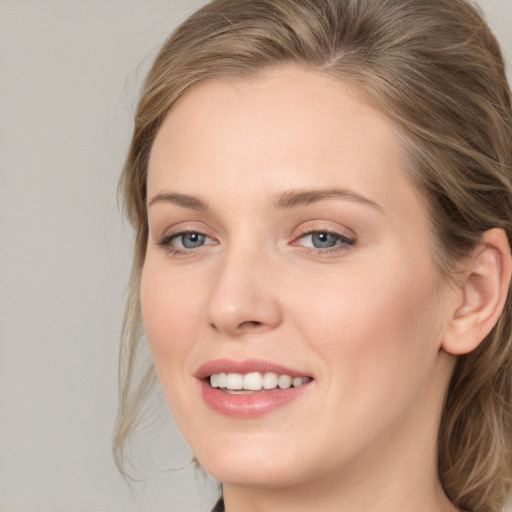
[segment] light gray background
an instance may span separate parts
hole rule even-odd
[[[150,477],[128,488],[116,471],[111,454],[111,433],[116,411],[118,341],[130,261],[131,237],[129,228],[122,221],[116,205],[116,184],[131,132],[131,119],[141,81],[155,50],[172,28],[204,0],[83,0],[0,0],[0,512],[157,511],[208,511],[214,497],[214,484],[197,475],[189,462],[191,453],[165,420],[161,429],[147,432],[138,445],[143,475]],[[502,42],[510,63],[512,59],[512,0],[480,0]],[[181,471],[154,471],[162,468],[187,466]]]

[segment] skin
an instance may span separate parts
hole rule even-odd
[[[343,83],[317,73],[287,66],[245,82],[210,80],[192,88],[169,112],[152,147],[148,173],[148,218],[150,233],[142,276],[141,295],[144,322],[157,373],[174,418],[204,469],[223,483],[227,511],[416,511],[427,512],[456,510],[443,494],[436,471],[435,446],[443,399],[455,360],[443,347],[464,297],[461,289],[442,280],[432,258],[433,245],[424,204],[409,179],[395,125]],[[296,369],[313,378],[306,391],[291,403],[256,418],[233,418],[217,413],[205,405],[195,373],[202,364],[216,358],[260,358]],[[275,205],[286,193],[335,189],[358,196],[310,194],[310,201]],[[315,248],[310,232],[327,232],[342,236],[330,250]],[[183,248],[183,230],[205,234],[204,244],[195,249]],[[187,202],[162,197],[167,193],[192,196]]]

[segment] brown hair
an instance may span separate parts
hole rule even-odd
[[[248,78],[270,67],[293,63],[326,73],[357,86],[373,104],[401,127],[414,181],[424,197],[430,213],[437,265],[448,277],[455,261],[467,254],[479,240],[483,232],[494,227],[503,228],[512,243],[512,119],[511,96],[498,43],[475,6],[464,0],[273,0],[214,0],[185,21],[162,47],[146,79],[136,115],[133,138],[120,183],[126,211],[136,233],[134,261],[122,339],[120,380],[121,392],[115,443],[116,460],[122,469],[126,440],[138,424],[143,401],[155,378],[151,365],[137,376],[135,370],[142,329],[139,295],[140,276],[148,235],[146,215],[146,172],[151,145],[166,113],[185,92],[199,82],[213,77]],[[504,504],[512,482],[511,443],[511,387],[512,347],[511,302],[509,297],[499,322],[475,352],[459,357],[448,393],[438,437],[438,471],[446,493],[455,505],[468,511],[497,512]]]

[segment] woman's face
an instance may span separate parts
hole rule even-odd
[[[357,480],[360,475],[397,469],[411,463],[434,464],[435,437],[443,398],[452,367],[451,358],[440,349],[444,333],[456,307],[456,292],[441,280],[432,261],[432,243],[425,206],[407,177],[407,170],[393,122],[365,103],[346,85],[318,73],[287,66],[250,81],[207,81],[193,88],[169,112],[156,138],[149,161],[148,188],[149,239],[142,277],[141,295],[144,323],[159,379],[175,419],[204,469],[218,479],[233,485],[283,487],[337,476]]]

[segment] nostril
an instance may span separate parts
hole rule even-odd
[[[262,324],[263,326],[262,322],[256,321],[244,321],[246,322],[242,322],[239,326],[239,329],[250,328],[248,329],[260,327]]]
[[[247,330],[253,330],[261,327],[265,324],[263,322],[255,321],[246,321],[242,322],[236,326],[233,332],[239,333],[239,332]],[[213,322],[210,324],[214,329],[218,329],[218,326],[214,323]]]

